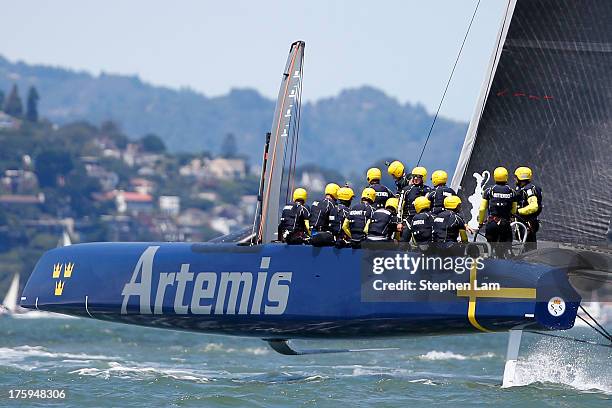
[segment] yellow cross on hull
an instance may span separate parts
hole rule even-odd
[[[492,332],[480,325],[476,319],[476,302],[477,298],[497,298],[520,299],[536,299],[536,288],[502,288],[495,290],[476,289],[477,281],[477,268],[475,263],[470,272],[470,290],[457,290],[457,297],[468,297],[468,321],[477,329],[484,332]]]

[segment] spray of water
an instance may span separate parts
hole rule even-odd
[[[522,355],[517,367],[516,380],[517,385],[526,385],[536,383],[546,383],[563,384],[578,390],[585,391],[603,392],[607,394],[612,394],[612,355],[608,349],[589,345],[577,345],[573,343],[560,342],[552,339],[541,339],[526,350]]]

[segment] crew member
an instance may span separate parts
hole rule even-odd
[[[384,208],[379,208],[374,211],[369,225],[367,239],[369,241],[379,241],[392,242],[397,228],[398,222],[397,212],[398,208],[398,198],[392,197],[387,200]]]
[[[370,168],[367,172],[367,179],[370,188],[374,189],[376,193],[376,198],[373,205],[374,209],[384,208],[388,199],[394,197],[394,195],[390,189],[380,183],[382,176],[382,171],[378,168]]]
[[[396,190],[398,195],[406,186],[410,185],[410,177],[405,174],[405,168],[403,164],[399,161],[393,161],[388,167],[388,174],[392,176],[396,185]]]
[[[314,246],[330,246],[334,244],[334,237],[331,231],[330,216],[336,205],[337,194],[340,187],[334,183],[328,183],[325,188],[323,201],[314,201],[311,207],[310,224],[312,230],[310,243]]]
[[[416,167],[412,170],[410,184],[404,188],[401,192],[403,204],[402,218],[408,221],[408,226],[412,218],[416,213],[413,202],[417,197],[426,196],[431,191],[430,187],[424,184],[427,174],[427,170],[423,167]]]
[[[440,213],[434,218],[433,225],[433,241],[440,243],[455,243],[459,237],[462,243],[467,243],[467,234],[465,228],[465,222],[463,218],[459,213],[461,205],[461,199],[457,196],[453,195],[444,199],[444,206],[445,210]]]
[[[479,229],[486,223],[485,230],[485,236],[488,242],[501,243],[512,243],[511,216],[516,213],[517,205],[517,198],[516,194],[512,188],[508,186],[508,172],[506,168],[502,167],[497,167],[494,171],[494,177],[495,185],[484,190],[479,211]],[[504,257],[509,249],[507,245],[496,245],[496,252],[499,257]]]
[[[298,244],[303,244],[308,241],[310,230],[309,220],[310,214],[309,208],[305,205],[307,198],[307,191],[302,188],[296,188],[293,194],[293,201],[284,206],[281,215],[280,223],[278,229],[278,236],[281,241],[291,245]]]
[[[526,224],[528,230],[527,233],[526,242],[533,243],[529,245],[529,249],[536,249],[537,245],[536,243],[537,239],[536,235],[539,229],[539,222],[538,217],[542,210],[542,192],[540,187],[532,183],[532,170],[528,167],[518,167],[514,172],[516,184],[517,202],[517,219]]]
[[[336,247],[343,247],[348,246],[350,238],[344,231],[343,228],[344,221],[348,216],[350,209],[352,200],[354,196],[354,193],[352,189],[348,187],[341,187],[337,193],[337,205],[333,208],[329,218],[330,220],[331,231],[334,236]]]
[[[370,221],[374,211],[372,205],[376,197],[376,193],[373,189],[368,187],[363,190],[361,196],[361,202],[352,206],[350,209],[348,216],[344,221],[343,226],[344,231],[350,239],[350,243],[353,248],[358,248],[361,246],[361,242],[366,238]]]
[[[410,230],[413,240],[418,244],[427,243],[432,241],[432,235],[433,223],[435,216],[430,210],[431,202],[425,197],[417,197],[414,202],[414,206],[417,213],[412,219],[410,226]]]
[[[456,195],[456,192],[451,188],[446,185],[448,178],[448,176],[446,172],[442,170],[437,170],[433,172],[431,179],[434,187],[426,196],[431,203],[431,212],[434,214],[438,214],[444,210],[444,199],[449,196]]]

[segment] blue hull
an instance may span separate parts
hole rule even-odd
[[[451,290],[373,291],[374,282],[394,278],[399,272],[376,274],[371,269],[372,258],[382,255],[395,256],[393,251],[358,250],[270,244],[249,247],[232,244],[146,243],[93,243],[68,246],[49,251],[40,259],[23,292],[21,303],[23,307],[118,322],[164,328],[265,338],[362,338],[466,333],[482,331],[504,331],[519,325],[541,330],[569,329],[573,326],[580,298],[569,283],[565,271],[545,265],[508,260],[484,260],[482,270],[471,269],[462,274],[424,267],[411,275],[405,271],[401,277],[418,284],[421,280],[467,284],[473,281],[499,283],[500,291]],[[564,298],[565,311],[557,317],[549,311],[550,298]],[[410,258],[423,257],[419,252],[411,252]]]

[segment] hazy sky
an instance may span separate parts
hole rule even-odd
[[[335,95],[344,88],[371,85],[402,101],[421,102],[431,111],[435,111],[467,27],[478,0],[400,0],[396,1],[314,0],[297,2],[274,0],[167,1],[69,0],[38,1],[30,0],[0,0],[0,54],[13,61],[20,60],[85,70],[95,74],[102,72],[139,75],[146,82],[172,87],[190,87],[209,96],[223,94],[233,87],[252,87],[269,97],[275,97],[290,43],[298,39],[306,41],[303,99],[310,101]],[[507,0],[482,0],[442,112],[446,117],[469,120],[487,66]]]

